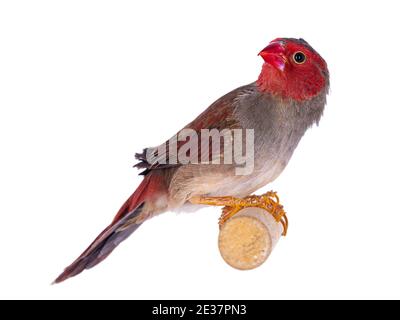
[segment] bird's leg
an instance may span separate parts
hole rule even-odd
[[[248,207],[256,207],[264,209],[272,215],[276,221],[281,223],[283,226],[283,235],[286,235],[288,226],[288,220],[276,192],[271,191],[259,196],[255,195],[251,195],[244,198],[238,198],[229,196],[221,197],[214,197],[198,196],[192,197],[189,201],[193,204],[197,204],[217,206],[224,206],[222,210],[222,214],[219,220],[219,225],[221,226],[230,218],[242,209]]]

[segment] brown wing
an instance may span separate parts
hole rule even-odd
[[[243,94],[248,94],[252,92],[253,88],[250,84],[234,90],[217,100],[194,120],[178,132],[175,136],[176,137],[186,129],[193,129],[193,135],[200,136],[201,129],[216,129],[220,131],[224,129],[234,129],[240,127],[238,121],[234,116],[234,112],[236,105],[236,100]],[[142,153],[137,153],[135,156],[139,163],[134,166],[140,169],[146,169],[140,174],[145,175],[152,170],[162,169],[181,166],[177,159],[176,152],[170,152],[170,139],[165,143],[155,148],[150,148],[144,149]],[[199,157],[198,163],[202,162],[200,158],[200,152],[205,147],[210,149],[208,161],[212,161],[212,145],[211,140],[200,143],[196,139],[192,139],[192,136],[188,136],[186,140],[182,141],[177,141],[174,150],[180,150],[185,144],[185,149],[191,150],[191,143],[196,144],[195,148]],[[203,145],[208,142],[208,146]]]

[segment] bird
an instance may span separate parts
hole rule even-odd
[[[258,79],[253,82],[235,89],[219,98],[194,120],[179,131],[177,135],[185,131],[189,132],[187,139],[176,144],[176,149],[185,148],[183,153],[201,151],[198,141],[191,142],[190,137],[205,130],[231,131],[236,130],[251,130],[253,139],[253,164],[251,172],[244,174],[237,174],[238,163],[217,163],[214,154],[191,162],[180,162],[173,150],[171,140],[157,147],[148,148],[136,154],[137,163],[136,167],[142,170],[143,181],[121,207],[109,226],[104,229],[83,253],[56,278],[54,283],[59,283],[84,271],[95,266],[102,261],[123,241],[127,238],[147,220],[166,211],[194,211],[207,205],[206,199],[228,196],[238,198],[247,197],[276,179],[284,169],[307,129],[320,121],[325,108],[329,91],[329,73],[327,63],[315,49],[302,38],[276,38],[258,53],[264,61]],[[202,149],[212,148],[213,144],[208,141],[200,143]],[[225,158],[220,149],[219,159]]]

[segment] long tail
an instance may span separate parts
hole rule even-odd
[[[151,196],[161,190],[160,180],[151,175],[147,175],[135,192],[131,195],[118,212],[113,221],[108,227],[103,230],[86,250],[69,266],[55,279],[54,283],[59,283],[82,272],[83,270],[91,268],[105,259],[117,246],[134,232],[142,223],[145,219],[144,215],[149,213],[144,211],[145,203],[151,200]]]

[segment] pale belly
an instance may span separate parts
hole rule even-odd
[[[218,184],[217,188],[212,188],[213,190],[207,194],[211,196],[220,196],[227,195],[239,197],[243,197],[251,194],[275,180],[281,173],[284,169],[287,163],[274,159],[273,161],[269,161],[259,168],[255,168],[253,173],[249,175],[239,176],[236,175],[232,176],[226,177]]]
[[[187,201],[193,196],[210,196],[214,197],[221,196],[225,196],[244,197],[254,193],[259,189],[265,186],[277,178],[284,169],[290,157],[284,157],[283,161],[277,158],[269,159],[262,162],[256,163],[254,170],[250,175],[235,175],[235,171],[231,169],[223,170],[215,168],[215,170],[202,166],[191,169],[196,171],[194,177],[188,178],[188,174],[181,172],[176,178],[171,185],[170,191],[169,206],[169,210],[188,211],[193,211],[200,208],[197,206],[192,206]],[[186,168],[181,171],[190,170]],[[185,179],[180,178],[186,176]]]

